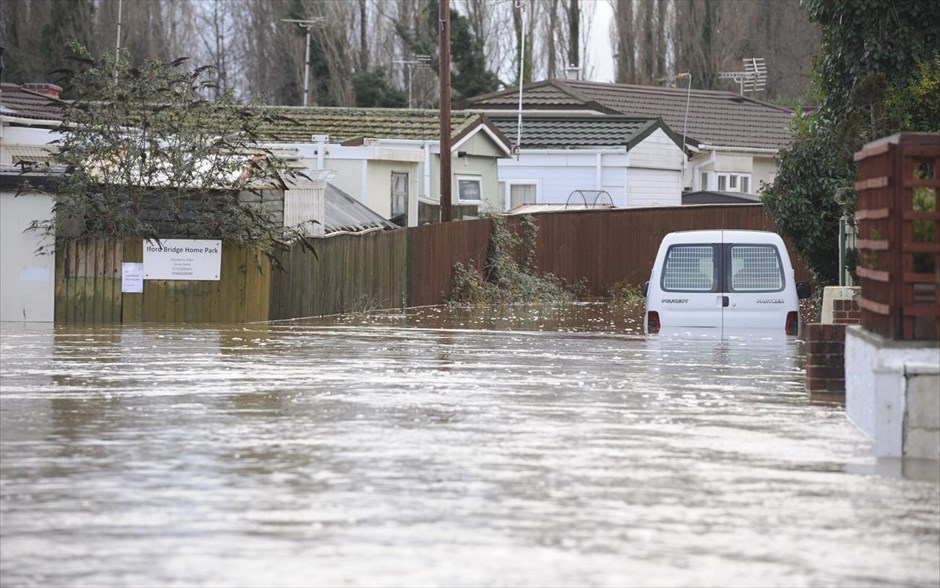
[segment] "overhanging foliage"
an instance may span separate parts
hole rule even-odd
[[[82,47],[74,47],[76,68],[60,70],[70,90],[78,97],[67,109],[61,125],[56,160],[65,172],[54,193],[54,220],[33,223],[33,228],[57,237],[68,236],[84,239],[107,238],[203,238],[222,239],[272,250],[275,241],[305,237],[307,226],[284,229],[282,219],[272,217],[263,202],[279,195],[298,176],[287,163],[258,143],[259,131],[275,119],[261,104],[239,105],[230,95],[213,102],[203,96],[211,87],[208,67],[189,70],[183,58],[170,63],[153,61],[139,68],[130,67],[124,55],[93,58]]]

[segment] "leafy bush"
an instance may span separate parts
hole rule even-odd
[[[534,251],[537,226],[530,217],[522,217],[523,233],[521,237],[510,231],[504,216],[488,215],[492,222],[492,229],[487,256],[482,272],[473,264],[465,266],[461,263],[455,264],[452,290],[449,296],[449,304],[564,304],[574,301],[585,290],[582,282],[571,284],[550,273],[534,273]],[[515,252],[522,246],[522,266],[516,261]]]
[[[65,170],[54,191],[54,220],[33,222],[32,228],[54,237],[67,236],[80,239],[111,238],[207,238],[228,240],[272,253],[276,243],[305,237],[307,226],[284,228],[281,220],[268,211],[265,204],[284,190],[295,175],[286,162],[260,144],[260,131],[276,119],[261,104],[238,105],[230,94],[214,102],[202,97],[212,86],[209,67],[187,70],[184,58],[170,63],[153,61],[138,68],[131,68],[124,54],[93,58],[84,48],[74,45],[76,68],[60,70],[77,99],[68,105],[59,132],[56,161]]]

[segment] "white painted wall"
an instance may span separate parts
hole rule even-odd
[[[684,185],[692,187],[693,191],[706,190],[717,190],[715,173],[729,173],[750,174],[750,193],[760,194],[761,183],[772,183],[777,173],[777,165],[773,154],[762,153],[711,151],[694,154],[693,159],[686,164],[686,172]],[[702,172],[709,172],[712,185],[708,187],[702,186],[701,177]]]
[[[42,195],[23,195],[18,197],[12,192],[1,192],[0,197],[0,321],[52,322],[54,318],[54,254],[39,255],[35,253],[37,248],[49,242],[33,231],[23,232],[32,221],[50,218],[53,202],[51,197]]]
[[[928,341],[895,341],[887,340],[857,325],[849,325],[846,330],[845,353],[846,411],[849,420],[873,440],[875,455],[881,457],[905,457],[905,416],[908,409],[907,387],[909,367],[925,365],[940,366],[940,348]]]
[[[574,190],[605,190],[609,192],[616,207],[627,207],[626,181],[628,157],[625,148],[618,150],[526,150],[517,158],[499,159],[499,181],[528,180],[537,180],[541,182],[541,191],[538,197],[538,204],[565,204]]]
[[[627,207],[664,206],[681,206],[681,186],[683,151],[662,129],[658,129],[629,151],[629,169],[627,175]]]
[[[499,177],[502,182],[538,179],[541,184],[538,204],[566,204],[574,190],[606,190],[617,208],[652,206],[681,206],[681,187],[680,183],[683,153],[677,144],[661,129],[657,129],[628,152],[623,148],[548,150],[524,150],[518,158],[500,159],[499,164]]]

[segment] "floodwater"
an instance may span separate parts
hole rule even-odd
[[[802,344],[794,338],[674,338],[642,336],[636,317],[607,305],[587,305],[540,312],[504,311],[485,315],[435,308],[327,319],[230,326],[141,326],[78,328],[9,324],[0,325],[0,585],[18,586],[937,586],[940,582],[940,495],[935,462],[884,462],[871,457],[869,441],[849,423],[839,402],[812,400],[803,389]]]

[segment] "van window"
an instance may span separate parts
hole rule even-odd
[[[782,266],[777,248],[772,245],[740,245],[732,244],[730,248],[731,270],[731,279],[730,286],[732,291],[744,292],[769,291],[782,291],[784,287],[784,278]]]
[[[663,291],[708,292],[714,291],[716,286],[715,273],[715,245],[689,245],[673,245],[668,249],[663,270],[662,287]]]

